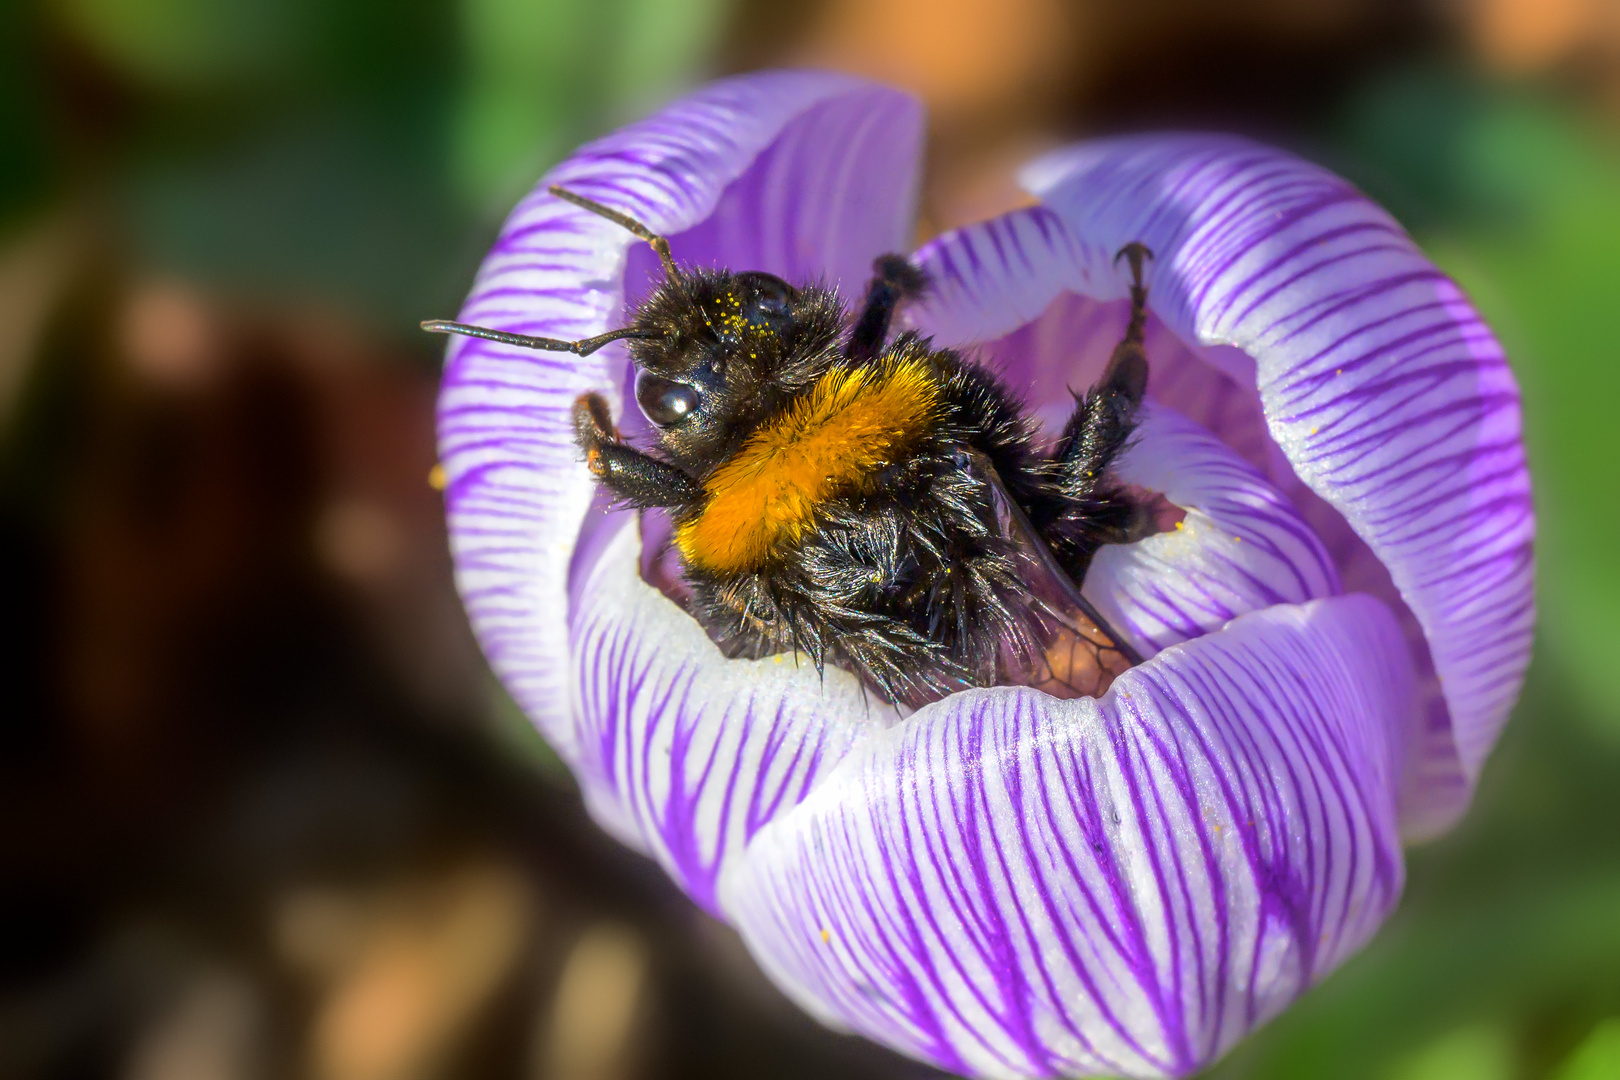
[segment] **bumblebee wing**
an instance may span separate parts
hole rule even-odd
[[[998,530],[1007,541],[1032,601],[1027,627],[1031,640],[1009,640],[1001,652],[1002,682],[1027,685],[1061,698],[1103,695],[1119,674],[1142,661],[1135,649],[1110,627],[1051,553],[1016,500],[1009,495],[992,463],[981,452],[969,451],[970,469],[989,488]]]

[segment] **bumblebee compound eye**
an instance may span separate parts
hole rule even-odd
[[[636,378],[635,395],[640,408],[649,421],[660,428],[671,427],[681,422],[697,410],[701,402],[699,391],[691,386],[644,371],[639,371]]]

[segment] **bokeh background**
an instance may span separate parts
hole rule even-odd
[[[1620,59],[1618,0],[184,0],[13,0],[0,5],[0,719],[0,1077],[140,1080],[530,1078],[924,1077],[928,1071],[805,1020],[761,979],[733,937],[588,823],[567,775],[489,678],[454,599],[438,496],[428,485],[439,347],[415,323],[454,312],[503,213],[544,168],[573,147],[712,75],[783,63],[825,64],[901,83],[928,101],[933,121],[921,233],[994,214],[1017,200],[1010,167],[1064,137],[1164,126],[1232,128],[1284,144],[1351,177],[1390,208],[1473,296],[1508,346],[1521,380],[1539,504],[1541,631],[1526,693],[1461,828],[1413,854],[1403,907],[1371,947],[1214,1071],[1222,1080],[1593,1080],[1620,1077]]]

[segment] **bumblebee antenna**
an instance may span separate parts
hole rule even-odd
[[[457,334],[535,350],[567,352],[586,357],[612,341],[626,339],[659,339],[661,334],[626,328],[622,328],[589,338],[573,341],[516,334],[447,320],[427,320],[420,323],[421,329],[432,333]]]
[[[672,280],[677,277],[679,272],[673,259],[667,239],[653,232],[649,227],[637,220],[557,185],[551,185],[548,189],[551,194],[619,225],[641,239],[647,241],[660,258],[668,278]]]

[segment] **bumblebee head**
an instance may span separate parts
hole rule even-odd
[[[761,422],[812,380],[834,352],[843,317],[833,293],[816,287],[796,288],[778,277],[763,272],[687,271],[663,284],[635,313],[631,352],[636,364],[635,398],[644,416],[655,428],[661,448],[678,463],[702,474],[738,445]]]
[[[677,464],[696,475],[706,475],[791,396],[805,388],[835,360],[844,316],[835,291],[819,286],[796,288],[771,273],[681,269],[673,258],[668,241],[636,219],[554,184],[551,194],[622,227],[649,243],[663,265],[665,279],[638,307],[629,325],[578,341],[532,336],[445,320],[424,321],[425,331],[461,334],[528,348],[587,356],[613,341],[629,340],[637,371],[634,394],[641,411],[655,428],[661,449]]]

